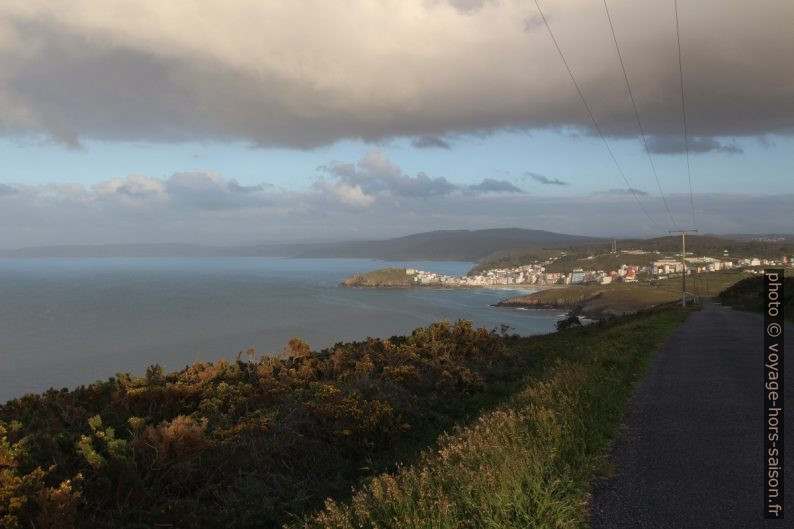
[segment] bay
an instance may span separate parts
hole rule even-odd
[[[389,262],[360,259],[297,259],[252,257],[248,258],[22,259],[0,259],[0,403],[28,392],[87,384],[125,371],[141,375],[149,364],[160,363],[167,370],[178,370],[196,361],[213,361],[223,358],[233,359],[237,353],[253,347],[259,354],[278,354],[290,338],[300,337],[317,350],[341,342],[411,333],[413,329],[435,321],[465,319],[490,329],[509,324],[513,331],[523,335],[552,332],[561,312],[491,307],[494,302],[532,289],[446,289],[424,288],[400,289],[359,289],[340,287],[338,283],[351,274],[389,266],[417,268],[447,274],[463,275],[474,264],[463,262]]]

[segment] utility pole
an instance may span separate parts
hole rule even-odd
[[[685,256],[686,252],[685,243],[685,237],[686,233],[696,233],[699,231],[695,229],[691,230],[670,230],[669,233],[680,233],[682,237],[682,247],[681,258],[683,267],[682,280],[682,307],[686,307],[686,275],[687,269]]]

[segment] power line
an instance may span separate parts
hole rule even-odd
[[[649,149],[644,129],[642,125],[638,110],[622,55],[616,35],[613,23],[607,3],[607,0],[603,0],[606,13],[615,46],[629,96],[631,101],[634,114],[638,127],[644,148],[663,203],[674,229],[679,229],[672,214],[664,194],[656,168]]]
[[[698,232],[697,228],[692,230],[672,230],[668,233],[680,233],[682,237],[682,251],[681,255],[682,269],[682,307],[686,307],[686,277],[687,273],[686,256],[686,252],[685,237],[686,233],[696,233]]]
[[[602,130],[597,121],[565,57],[537,0],[534,0],[539,13],[555,46],[588,114],[609,155],[616,167],[620,175],[626,184],[629,191],[642,211],[659,231],[665,231],[650,215],[638,197],[635,190],[631,185],[605,137]]]
[[[692,215],[692,221],[693,229],[697,227],[696,222],[692,186],[690,158],[688,143],[687,118],[686,113],[684,82],[682,62],[682,54],[681,50],[678,5],[677,7],[678,0],[674,0],[676,31],[678,54],[678,59],[680,79],[680,86],[682,110],[683,126],[683,132],[686,156],[686,161],[688,181],[689,185],[690,203]]]

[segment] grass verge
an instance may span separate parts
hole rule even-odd
[[[614,438],[637,381],[655,351],[691,311],[680,309],[666,309],[609,323],[598,324],[540,337],[510,339],[508,346],[521,355],[531,355],[537,359],[537,372],[526,379],[522,389],[500,406],[480,416],[476,421],[441,437],[436,447],[425,451],[416,463],[378,476],[361,488],[346,502],[328,500],[323,511],[292,526],[310,528],[437,528],[586,528],[590,484],[594,476],[606,471],[603,456]]]

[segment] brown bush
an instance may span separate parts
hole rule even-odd
[[[293,338],[288,342],[283,351],[283,356],[288,357],[303,358],[308,356],[312,353],[309,344],[297,338]]]
[[[147,427],[142,434],[134,443],[135,451],[141,455],[152,470],[187,473],[191,470],[192,464],[209,445],[205,432],[207,425],[207,419],[196,420],[190,417],[180,415],[169,421],[164,421],[155,427],[151,426]]]

